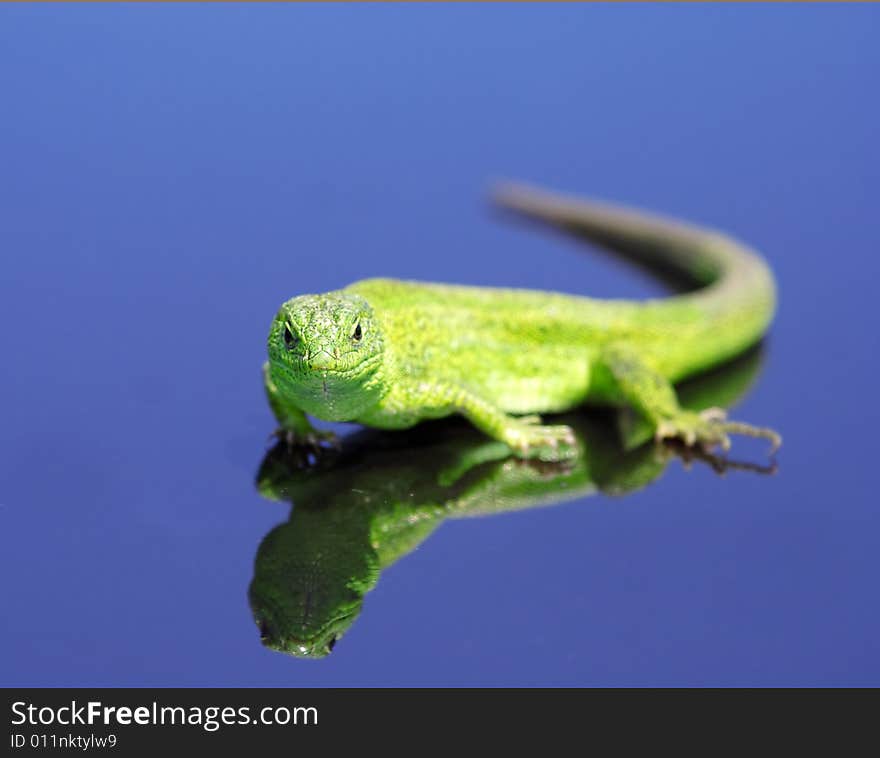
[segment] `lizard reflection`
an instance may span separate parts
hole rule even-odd
[[[347,438],[337,457],[304,469],[281,442],[266,454],[256,479],[262,496],[295,504],[289,520],[268,532],[258,549],[248,598],[264,645],[300,657],[324,657],[360,614],[365,594],[375,586],[381,572],[420,545],[445,519],[485,515],[558,503],[598,493],[620,496],[641,489],[658,478],[676,454],[689,462],[696,455],[692,449],[655,446],[650,427],[625,410],[562,416],[576,432],[579,455],[563,464],[536,463],[512,457],[507,447],[458,422],[436,422],[402,434],[363,431]],[[744,394],[758,370],[760,357],[756,350],[724,368],[680,386],[682,404],[693,411],[715,406],[729,407]],[[768,473],[772,468],[735,463],[700,452],[698,457],[720,472],[736,467]]]

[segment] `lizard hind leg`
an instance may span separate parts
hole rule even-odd
[[[724,450],[730,449],[730,434],[736,434],[767,439],[771,444],[771,455],[781,444],[781,436],[771,429],[728,420],[726,410],[719,408],[709,408],[699,413],[681,408],[671,383],[645,363],[635,350],[621,345],[605,350],[603,361],[613,378],[622,397],[654,424],[656,440],[677,439],[689,446],[699,446],[707,450],[719,445]]]

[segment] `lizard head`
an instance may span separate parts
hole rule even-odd
[[[376,582],[379,570],[377,556],[371,545],[369,532],[358,508],[334,507],[334,501],[310,505],[307,494],[303,493],[306,504],[298,500],[290,521],[275,527],[266,535],[258,548],[254,563],[254,576],[248,591],[248,599],[263,645],[273,650],[298,657],[313,658],[325,657],[358,617],[362,608],[364,595]],[[272,470],[261,474],[273,476]]]
[[[375,404],[381,390],[378,374],[383,360],[383,341],[381,331],[368,302],[359,295],[339,291],[320,295],[304,295],[291,299],[282,305],[272,323],[268,340],[268,349],[271,378],[281,392],[308,413],[327,421],[352,421]]]
[[[339,605],[332,604],[334,599],[327,593],[319,592],[324,588],[310,589],[307,583],[302,587],[297,584],[298,575],[291,578],[291,588],[280,583],[284,595],[279,594],[278,588],[260,586],[257,580],[250,588],[249,599],[263,645],[275,651],[302,658],[322,658],[327,656],[360,613],[362,602],[362,595],[346,588],[344,596],[335,599]],[[275,589],[274,593],[266,592]]]

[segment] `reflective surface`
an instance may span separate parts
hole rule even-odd
[[[364,597],[376,584],[381,572],[415,549],[447,519],[493,515],[580,499],[598,493],[619,497],[639,491],[658,478],[677,454],[688,464],[698,461],[719,473],[739,471],[768,474],[777,472],[775,463],[759,464],[735,461],[679,446],[655,446],[649,426],[628,411],[594,410],[553,419],[570,426],[577,435],[577,457],[564,463],[551,464],[515,459],[505,444],[489,439],[459,419],[418,426],[414,431],[395,433],[363,432],[348,438],[339,450],[309,465],[282,441],[266,454],[256,480],[262,495],[294,505],[289,521],[270,530],[258,549],[249,597],[262,642],[271,649],[303,658],[321,658],[328,655],[360,614]],[[729,406],[741,397],[756,371],[759,357],[756,352],[679,387],[681,406],[695,411]],[[522,559],[531,560],[531,550]]]
[[[213,7],[14,7],[0,7],[0,342],[4,363],[0,378],[0,549],[5,617],[0,629],[0,677],[6,685],[878,684],[878,516],[873,486],[876,444],[876,307],[880,108],[873,93],[880,55],[874,40],[880,9],[869,7]],[[780,429],[786,441],[771,477],[668,462],[625,498],[610,498],[592,462],[579,481],[592,486],[564,504],[475,519],[445,519],[440,529],[402,534],[380,574],[330,656],[301,661],[262,646],[247,592],[262,566],[254,554],[271,530],[295,527],[309,513],[266,501],[254,484],[273,424],[259,384],[267,329],[278,303],[295,293],[322,291],[377,275],[639,297],[662,291],[639,273],[577,252],[576,244],[488,214],[481,190],[499,174],[623,202],[722,227],[764,250],[780,281],[780,312],[764,351],[764,365],[736,416]],[[402,477],[387,477],[392,496],[410,492],[419,506],[449,504],[448,488],[475,487],[491,472],[504,485],[505,463],[490,458],[442,480],[437,504]],[[408,472],[444,473],[439,452],[426,469],[411,462],[430,445],[451,445],[467,429],[443,427],[393,460]],[[590,414],[582,417],[588,451],[615,431],[612,420]],[[737,439],[734,455],[760,462],[765,447]],[[553,473],[515,470],[553,488]],[[351,483],[336,496],[356,507]]]

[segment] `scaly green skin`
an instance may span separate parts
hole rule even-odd
[[[328,435],[314,431],[304,414],[330,421],[353,421],[380,429],[404,429],[424,420],[459,414],[522,457],[555,461],[574,456],[575,437],[568,425],[543,426],[535,413],[562,412],[586,403],[632,406],[650,422],[657,439],[676,438],[693,447],[729,446],[728,432],[765,436],[777,447],[781,439],[773,431],[728,421],[718,408],[698,414],[681,409],[672,384],[732,358],[759,340],[769,326],[776,304],[772,274],[759,256],[724,235],[634,212],[548,194],[523,187],[510,189],[499,198],[505,207],[583,236],[645,265],[670,271],[704,287],[690,294],[648,301],[600,300],[549,292],[430,284],[384,279],[365,280],[324,295],[303,295],[283,303],[270,328],[265,383],[270,403],[288,443],[317,447]]]
[[[609,416],[574,414],[566,417],[577,439],[577,457],[562,463],[544,463],[512,459],[507,445],[489,439],[465,425],[442,422],[406,433],[363,432],[348,440],[336,459],[302,471],[291,459],[283,443],[268,453],[258,473],[258,486],[263,496],[295,504],[289,521],[274,528],[260,544],[248,597],[265,646],[300,657],[323,657],[358,618],[365,594],[375,586],[381,572],[417,547],[446,519],[495,514],[561,502],[600,492],[620,496],[640,489],[659,478],[672,456],[670,450],[651,445],[651,431],[636,423],[624,434],[625,448],[621,447],[618,427],[628,428],[631,414],[623,409]],[[758,354],[752,353],[681,388],[682,405],[694,412],[716,405],[728,406],[746,391],[758,367]]]

